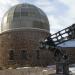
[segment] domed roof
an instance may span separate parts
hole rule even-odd
[[[1,27],[1,32],[3,32],[9,30],[20,28],[35,28],[44,29],[48,31],[49,31],[49,23],[47,17],[43,11],[39,8],[33,5],[29,4],[19,4],[9,9],[5,14],[2,20]]]

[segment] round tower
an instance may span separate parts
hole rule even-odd
[[[0,66],[12,67],[29,66],[48,66],[46,65],[51,64],[53,63],[52,59],[51,61],[49,60],[53,58],[52,57],[51,52],[50,54],[48,50],[43,50],[43,51],[39,49],[40,43],[38,43],[42,40],[43,40],[48,36],[49,36],[50,33],[49,24],[47,17],[43,11],[39,8],[33,5],[29,4],[19,4],[9,9],[5,14],[2,21],[1,26],[0,43]]]

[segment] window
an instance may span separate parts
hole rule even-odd
[[[21,59],[23,60],[27,60],[27,51],[23,50],[21,52]]]
[[[33,27],[39,28],[43,29],[41,28],[44,28],[44,23],[40,21],[34,21],[33,23]]]
[[[40,59],[39,49],[38,51],[37,49],[36,54],[36,58],[39,59]]]
[[[9,54],[9,58],[10,60],[14,60],[14,51],[12,50],[10,50]]]
[[[14,17],[20,17],[20,12],[14,12]]]
[[[25,12],[21,12],[21,16],[28,16],[28,12],[26,10]]]
[[[26,8],[21,8],[21,16],[28,16],[28,11],[26,10],[24,9]]]

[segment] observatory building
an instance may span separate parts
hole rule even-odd
[[[46,37],[50,35],[49,23],[47,17],[43,11],[39,8],[33,5],[29,4],[19,4],[9,9],[5,14],[2,20],[1,26],[0,43],[0,67],[3,67],[4,66],[8,68],[8,67],[12,67],[29,66],[47,66],[48,64],[52,64],[53,62],[53,60],[50,61],[51,58],[52,60],[52,56],[49,51],[45,50],[40,50],[39,45],[40,45],[39,43],[40,41],[45,39]]]
[[[48,19],[45,13],[39,8],[33,5],[29,4],[19,4],[17,5],[12,7],[5,13],[3,18],[2,21],[1,25],[0,42],[0,68],[6,68],[13,67],[11,68],[24,67],[28,67],[32,66],[30,67],[39,66],[47,66],[53,64],[55,64],[54,59],[54,55],[47,49],[40,49],[40,41],[42,41],[46,39],[50,34],[50,27]],[[69,35],[70,31],[71,32],[75,25],[74,25],[70,27],[60,31],[54,34],[55,35],[56,35],[56,38],[59,43],[60,40],[60,42],[63,41],[62,37],[63,37],[62,35],[66,33]],[[64,51],[65,50],[66,51],[70,58],[70,64],[73,63],[75,63],[75,56],[74,58],[75,54],[75,46],[74,48],[68,47],[62,47]],[[61,34],[59,33],[63,31],[65,31],[65,33],[61,33]],[[60,38],[59,37],[61,37],[61,41]],[[53,37],[55,38],[55,36]]]

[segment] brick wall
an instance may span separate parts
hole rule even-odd
[[[22,30],[18,29],[16,30],[8,31],[1,34],[0,35],[0,66],[6,66],[7,68],[12,66],[12,67],[16,68],[14,67],[27,66],[46,66],[50,64],[53,64],[54,60],[53,61],[53,57],[51,53],[52,52],[50,52],[47,50],[40,50],[39,45],[40,47],[40,43],[39,42],[47,37],[50,33],[46,31],[42,30],[34,29],[26,29]],[[26,51],[26,59],[22,59],[22,54],[23,56],[22,52],[23,50]],[[12,56],[10,52],[12,49],[14,53],[13,53],[14,55]],[[13,60],[9,60],[10,56],[14,58]],[[38,53],[40,54],[37,54],[37,52],[38,50],[39,51]]]

